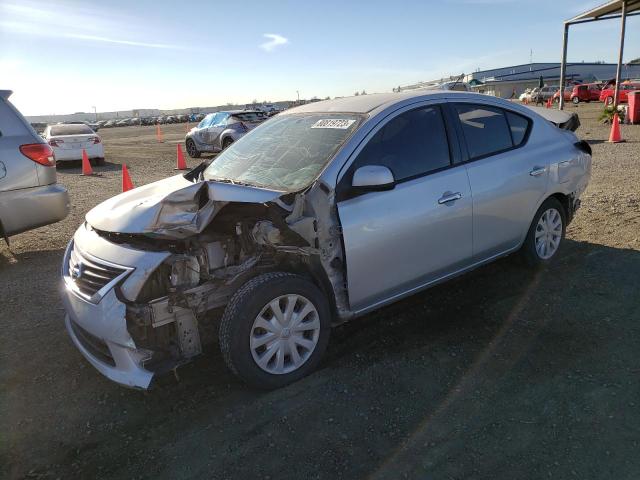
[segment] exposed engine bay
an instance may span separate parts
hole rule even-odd
[[[343,250],[337,214],[331,197],[334,193],[320,182],[303,193],[284,194],[264,203],[225,202],[213,200],[209,183],[187,178],[186,186],[166,195],[153,206],[154,213],[144,212],[140,217],[154,221],[146,225],[144,233],[111,232],[92,226],[93,230],[108,241],[147,251],[168,251],[173,253],[148,276],[135,301],[127,303],[127,327],[138,348],[149,350],[152,354],[144,367],[157,373],[171,369],[202,352],[201,325],[211,321],[217,308],[224,307],[238,288],[254,276],[271,271],[284,271],[303,274],[312,278],[334,303],[337,321],[341,322],[349,318]],[[199,175],[196,170],[189,175]]]

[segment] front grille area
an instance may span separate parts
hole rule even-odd
[[[126,268],[118,267],[112,264],[106,264],[94,259],[89,259],[86,255],[82,255],[76,248],[72,248],[69,256],[68,265],[68,276],[75,286],[78,292],[88,298],[92,297],[101,289],[128,270]]]
[[[102,340],[88,332],[72,320],[71,319],[70,325],[78,340],[89,353],[101,361],[111,366],[115,366],[115,362],[107,344]]]

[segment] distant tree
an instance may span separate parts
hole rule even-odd
[[[330,100],[330,96],[327,96],[323,99],[326,100]]]
[[[366,90],[365,92],[364,88],[360,94],[361,95],[367,95]]]
[[[357,90],[354,94],[354,96],[359,96],[360,94]]]
[[[258,104],[258,101],[255,97],[252,101],[252,104]]]
[[[640,57],[635,59],[634,59],[629,62],[629,64],[640,64]]]

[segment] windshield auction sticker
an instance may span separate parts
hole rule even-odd
[[[339,129],[348,129],[351,125],[355,123],[355,119],[320,119],[316,123],[310,127],[313,128]]]

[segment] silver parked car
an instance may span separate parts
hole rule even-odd
[[[65,218],[69,211],[69,197],[66,189],[57,183],[54,152],[50,146],[42,139],[8,99],[12,92],[7,90],[0,90],[0,238],[5,238],[38,227],[53,223]]]
[[[193,158],[199,158],[202,152],[214,153],[222,151],[266,119],[267,115],[263,112],[256,110],[237,110],[212,113],[208,114],[199,124],[188,132],[185,138],[185,144],[188,155]]]
[[[67,329],[74,343],[91,364],[110,379],[129,386],[147,388],[155,375],[189,360],[201,352],[201,333],[211,325],[213,311],[225,307],[219,323],[219,344],[228,367],[248,383],[261,388],[277,388],[307,375],[318,365],[328,343],[331,327],[517,251],[533,266],[545,264],[555,258],[591,175],[590,146],[556,125],[577,125],[558,111],[550,121],[529,108],[490,96],[448,91],[419,92],[369,95],[313,103],[286,111],[264,123],[225,150],[210,164],[204,163],[187,174],[171,177],[113,197],[90,211],[67,248],[62,267]]]

